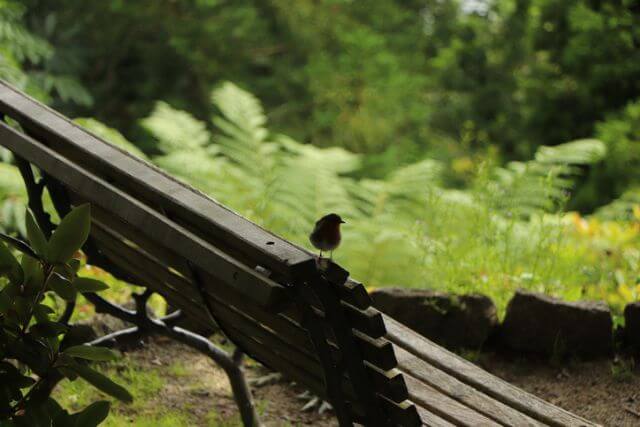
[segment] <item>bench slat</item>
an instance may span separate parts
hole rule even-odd
[[[417,405],[417,411],[420,418],[422,422],[422,425],[430,427],[455,427],[455,425],[448,421],[443,419],[424,408]]]
[[[509,407],[451,376],[434,367],[400,347],[396,345],[395,350],[399,365],[399,369],[408,377],[413,377],[429,385],[452,398],[470,407],[492,419],[506,426],[519,426],[542,427],[543,424],[514,409]]]
[[[469,362],[426,339],[388,316],[383,315],[388,332],[388,338],[396,345],[404,349],[457,379],[479,390],[497,400],[539,421],[553,426],[578,427],[593,426],[597,425],[536,397],[492,375]]]
[[[450,421],[459,426],[474,427],[480,425],[490,427],[498,427],[501,425],[487,418],[481,414],[453,399],[441,393],[427,385],[412,377],[406,377],[407,385],[410,391],[410,399],[418,405],[422,406],[441,417]]]

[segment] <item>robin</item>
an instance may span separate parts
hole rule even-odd
[[[340,225],[345,223],[340,216],[334,213],[330,213],[317,221],[313,230],[309,237],[310,240],[314,247],[320,250],[319,261],[322,261],[322,251],[329,251],[331,260],[333,250],[335,250],[339,245],[341,240]]]

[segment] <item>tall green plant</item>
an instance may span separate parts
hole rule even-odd
[[[21,255],[17,258],[5,243],[0,242],[0,424],[12,426],[67,426],[88,427],[97,426],[107,417],[110,405],[108,401],[94,402],[78,413],[69,414],[50,395],[57,382],[65,378],[72,381],[81,378],[107,394],[124,401],[131,401],[132,397],[125,389],[90,367],[86,361],[103,361],[116,359],[117,353],[106,348],[74,344],[67,336],[69,325],[53,319],[55,313],[47,301],[58,298],[67,301],[74,301],[78,293],[95,292],[106,289],[106,285],[96,280],[78,277],[79,260],[73,257],[87,239],[90,228],[90,209],[87,204],[73,209],[59,224],[48,240],[29,211],[26,216],[28,243],[4,235],[0,237]]]

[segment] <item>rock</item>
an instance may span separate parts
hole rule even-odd
[[[488,297],[477,294],[462,295],[458,296],[448,293],[435,291],[403,288],[383,288],[370,293],[375,307],[426,337],[448,348],[469,348],[476,349],[482,346],[498,323],[496,309],[492,301]]]
[[[612,350],[613,336],[613,323],[608,306],[603,302],[566,302],[541,294],[518,290],[509,303],[504,321],[501,328],[501,342],[513,350],[562,357],[569,355],[598,356],[610,354]]]
[[[640,351],[640,302],[635,302],[627,305],[624,310],[625,325],[624,330],[624,340],[626,345],[636,351]]]

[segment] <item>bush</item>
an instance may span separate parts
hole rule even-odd
[[[0,361],[0,426],[97,426],[107,417],[111,404],[107,401],[94,402],[78,413],[69,414],[50,395],[56,384],[65,378],[74,381],[79,377],[105,393],[124,401],[131,401],[132,397],[128,391],[87,365],[87,361],[103,361],[115,359],[118,353],[106,348],[74,344],[68,339],[69,325],[63,321],[51,319],[57,314],[50,304],[61,300],[74,303],[78,293],[95,292],[108,288],[101,281],[78,277],[77,272],[80,262],[75,256],[88,237],[91,225],[89,204],[74,208],[62,221],[48,240],[29,211],[26,216],[27,243],[3,234],[0,244]],[[19,252],[18,258],[13,254]]]

